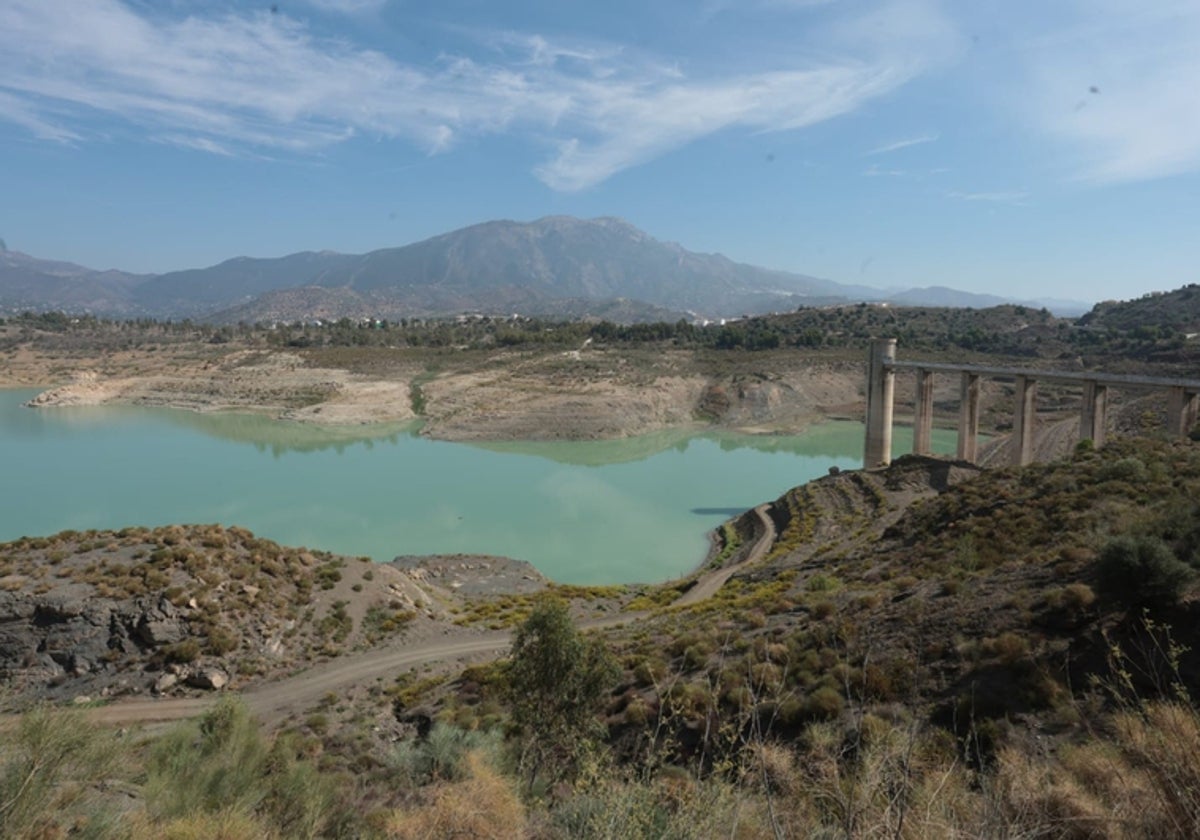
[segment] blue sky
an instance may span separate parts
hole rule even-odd
[[[621,216],[657,238],[760,265],[884,288],[938,285],[1024,297],[1127,298],[1200,280],[1200,8],[1194,0],[699,0],[484,2],[480,0],[284,0],[254,3],[176,0],[0,0],[0,235],[11,249],[97,267],[152,272],[207,265],[235,255],[276,256],[300,250],[362,251],[398,245],[492,218],[530,220],[544,215]]]

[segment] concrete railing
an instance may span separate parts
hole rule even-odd
[[[957,455],[961,460],[977,460],[981,383],[983,377],[1015,379],[1016,390],[1013,429],[1015,441],[1013,463],[1023,465],[1033,461],[1035,404],[1038,382],[1064,383],[1082,385],[1083,393],[1080,415],[1080,437],[1102,446],[1105,436],[1108,389],[1166,391],[1169,397],[1167,413],[1167,431],[1183,436],[1200,420],[1200,380],[1084,372],[1070,372],[896,360],[896,338],[873,340],[868,363],[866,427],[863,466],[873,468],[890,464],[895,376],[897,371],[916,371],[913,453],[930,454],[933,413],[934,376],[939,373],[960,376],[960,396]]]

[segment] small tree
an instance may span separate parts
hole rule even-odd
[[[619,673],[611,655],[600,639],[583,639],[572,623],[566,603],[557,597],[545,596],[538,601],[529,617],[516,631],[508,671],[510,700],[513,720],[520,727],[524,741],[521,759],[531,789],[540,771],[549,769],[569,775],[577,771],[580,760],[597,735],[598,725],[595,716],[603,700],[605,689],[615,681]]]

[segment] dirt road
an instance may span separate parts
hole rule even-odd
[[[764,557],[776,540],[776,532],[773,521],[767,514],[768,504],[756,506],[754,511],[759,521],[755,543],[742,561],[734,565],[707,573],[701,576],[697,584],[673,604],[677,606],[686,606],[697,603],[711,597],[738,571],[756,563]]]

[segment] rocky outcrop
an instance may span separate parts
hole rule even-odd
[[[242,529],[207,525],[176,525],[156,529],[130,528],[114,531],[65,532],[0,544],[0,686],[14,702],[108,697],[128,693],[170,694],[239,688],[282,674],[320,657],[379,644],[443,618],[454,593],[448,586],[425,589],[417,578],[395,567],[303,548],[285,548]]]
[[[548,580],[528,562],[499,556],[458,554],[427,556],[397,556],[390,565],[401,571],[409,578],[422,586],[434,586],[457,594],[469,596],[530,593],[539,591],[547,586]],[[429,598],[420,587],[410,587],[424,598]],[[413,603],[416,608],[424,607],[424,603]]]
[[[117,600],[96,597],[90,585],[66,583],[42,594],[0,590],[0,681],[18,685],[29,682],[62,682],[62,678],[86,675],[111,676],[145,666],[168,646],[182,641],[192,634],[188,621],[172,603],[162,596]]]

